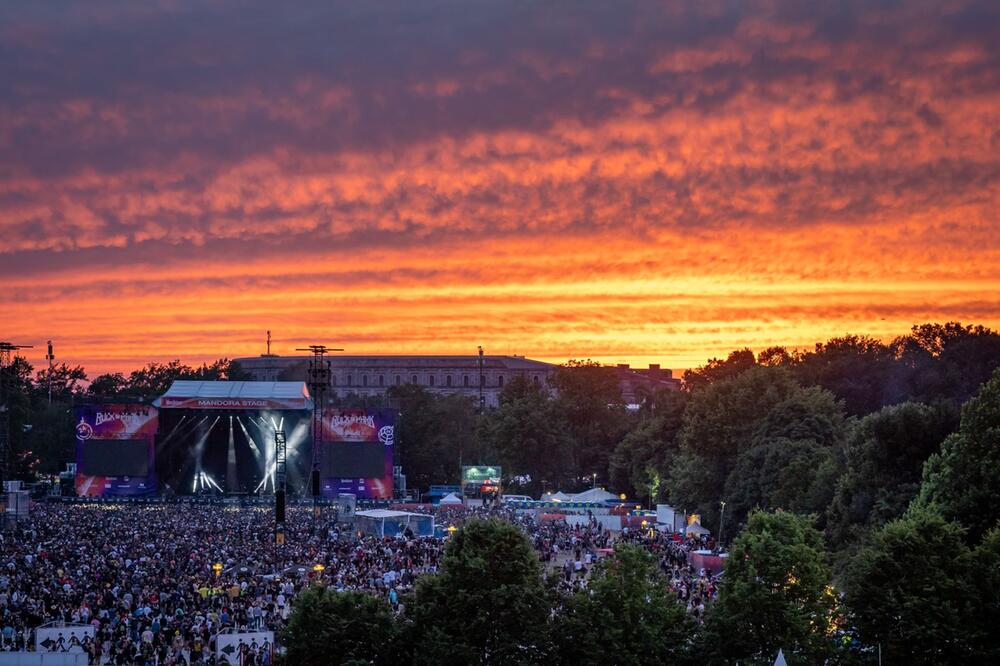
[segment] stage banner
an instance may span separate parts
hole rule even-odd
[[[324,496],[333,498],[340,494],[353,494],[359,499],[391,499],[393,494],[393,451],[395,440],[396,411],[387,409],[327,409],[322,420],[323,436],[321,455],[321,491]]]
[[[235,410],[301,410],[308,409],[309,405],[306,397],[283,398],[279,397],[250,398],[244,397],[178,397],[165,395],[159,399],[159,404],[162,409]]]
[[[74,408],[76,443],[76,469],[75,486],[79,496],[127,497],[151,495],[158,491],[154,465],[155,439],[157,428],[157,410],[153,406],[134,404],[101,404],[97,405],[80,405]]]

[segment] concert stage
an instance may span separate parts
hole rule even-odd
[[[294,495],[311,495],[310,479],[314,461],[319,472],[320,494],[330,498],[349,493],[361,499],[391,499],[395,418],[393,410],[325,409],[319,417],[321,443],[314,447],[315,405],[303,382],[245,382],[175,381],[167,392],[149,404],[107,404],[78,406],[75,417],[77,442],[77,495],[119,497],[206,495],[261,495],[274,493],[276,478],[276,431],[285,435],[287,493]]]
[[[287,482],[290,493],[304,492],[311,466],[310,429],[314,404],[303,382],[238,382],[178,381],[153,404],[159,408],[159,423],[155,452],[155,469],[162,491],[167,494],[195,494],[204,493],[253,494],[273,492],[275,481],[275,433],[281,431],[286,437]]]

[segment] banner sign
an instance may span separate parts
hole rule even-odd
[[[155,435],[157,428],[157,409],[151,406],[136,404],[102,404],[98,405],[79,405],[74,408],[74,417],[76,441],[76,493],[81,496],[127,497],[155,494],[158,488],[154,467]]]
[[[340,494],[353,494],[359,499],[391,499],[393,495],[393,452],[395,441],[395,425],[396,411],[387,409],[327,409],[322,417],[321,479],[321,491],[324,496],[335,497]]]
[[[274,643],[274,631],[256,631],[255,632],[225,633],[216,635],[216,658],[218,664],[228,664],[232,666],[241,666],[246,663],[260,664],[265,663],[271,663]],[[267,655],[266,662],[262,658]]]
[[[160,408],[220,410],[228,409],[239,410],[303,410],[311,408],[307,397],[295,398],[280,398],[276,397],[258,398],[225,397],[215,398],[181,397],[164,396],[159,399]]]
[[[47,625],[38,627],[35,631],[35,652],[49,653],[54,652],[84,652],[83,644],[86,639],[93,641],[95,636],[95,629],[92,625],[76,624],[78,625],[56,626]]]
[[[494,496],[500,492],[501,474],[501,468],[497,466],[462,466],[462,487],[464,496],[473,498]]]

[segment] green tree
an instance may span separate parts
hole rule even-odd
[[[340,592],[314,585],[296,596],[288,623],[283,632],[282,641],[287,647],[287,662],[289,666],[323,664],[350,664],[393,663],[392,650],[398,631],[391,608],[385,600],[365,593],[352,591]]]
[[[503,390],[498,408],[486,414],[482,427],[482,438],[487,448],[496,454],[507,477],[531,477],[524,489],[535,496],[550,488],[558,489],[571,478],[571,452],[573,444],[565,417],[546,391],[523,377],[516,377]]]
[[[833,493],[836,475],[832,449],[811,439],[792,439],[780,437],[766,440],[739,455],[736,465],[726,480],[724,495],[727,499],[727,531],[730,523],[737,524],[754,508],[781,509],[798,513],[818,513],[825,510]]]
[[[733,543],[726,565],[719,597],[707,613],[703,650],[714,659],[738,660],[742,663],[771,664],[780,648],[790,663],[816,664],[831,655],[832,643],[828,637],[835,608],[836,597],[829,587],[830,573],[826,560],[821,533],[812,526],[810,517],[786,512],[768,513],[757,511],[750,514],[745,528]]]
[[[549,383],[558,391],[555,400],[556,407],[565,417],[569,432],[573,440],[571,475],[579,481],[596,473],[599,478],[606,478],[609,459],[613,451],[627,430],[627,416],[616,369],[602,366],[592,361],[571,361],[555,370]]]
[[[832,394],[818,387],[801,387],[785,368],[756,366],[733,378],[720,380],[693,394],[684,416],[680,439],[680,452],[670,474],[668,484],[671,500],[680,507],[700,513],[707,524],[717,524],[720,501],[725,500],[727,484],[741,494],[740,512],[757,505],[767,507],[765,495],[793,496],[799,491],[776,488],[764,489],[731,477],[742,455],[757,447],[743,468],[753,464],[752,460],[773,460],[776,465],[800,457],[808,449],[816,467],[809,470],[808,488],[811,498],[825,492],[828,500],[833,488],[832,472],[821,449],[833,449],[841,444],[845,435],[845,423],[841,406]],[[727,511],[727,524],[738,524],[746,514]],[[789,441],[813,442],[781,451]],[[785,478],[799,487],[799,479]],[[810,500],[812,507],[819,500]],[[774,479],[764,481],[773,485]]]
[[[407,384],[390,387],[387,393],[390,404],[399,411],[400,417],[397,426],[397,439],[402,466],[406,469],[408,485],[417,488],[427,488],[430,484],[458,483],[460,461],[478,464],[486,461],[472,459],[479,456],[475,407],[472,398],[459,395],[437,397],[418,385]]]
[[[1000,626],[1000,559],[1000,524],[987,532],[982,541],[973,552],[972,560],[974,564],[973,579],[974,592],[977,603],[975,621],[982,630],[979,635],[982,639],[978,648],[982,659],[991,663],[1000,663],[1000,648],[995,639],[996,628]]]
[[[650,399],[637,424],[625,436],[615,449],[609,463],[609,479],[612,487],[638,497],[654,495],[649,499],[657,500],[666,487],[662,482],[668,475],[678,451],[678,438],[682,425],[683,414],[688,400],[688,394],[676,391],[661,391]]]
[[[939,449],[943,440],[957,426],[957,415],[954,409],[945,405],[930,406],[908,402],[887,407],[860,420],[851,431],[845,451],[845,469],[837,484],[836,491],[828,512],[827,533],[831,543],[838,548],[860,539],[866,532],[902,515],[918,492],[924,460]]]
[[[1000,365],[1000,334],[982,326],[964,325],[958,322],[948,322],[944,324],[925,324],[913,327],[909,335],[898,338],[891,344],[897,359],[897,372],[909,399],[925,402],[949,401],[957,405],[969,399]]]
[[[176,359],[167,363],[161,363],[151,362],[142,368],[131,372],[128,381],[128,393],[137,396],[155,397],[164,394],[173,382],[184,377],[193,378],[193,369]]]
[[[731,352],[725,360],[711,358],[705,365],[695,369],[685,370],[683,377],[685,387],[690,391],[699,390],[719,381],[734,378],[758,364],[753,353],[749,348],[745,348]]]
[[[439,573],[420,577],[408,609],[415,664],[484,664],[499,665],[540,663],[547,653],[547,625],[551,608],[542,578],[541,565],[527,537],[515,525],[495,520],[469,522],[451,537],[446,547]]]
[[[947,520],[953,520],[967,526],[969,543],[975,543],[1000,520],[1000,505],[996,502],[1000,494],[1000,368],[982,388],[978,396],[968,401],[963,407],[959,430],[946,438],[939,453],[930,456],[924,467],[922,484],[918,501],[924,505],[936,505]]]
[[[32,380],[33,366],[21,356],[14,356],[10,364],[5,368],[0,368],[5,376],[0,378],[0,409],[8,409],[10,439],[11,471],[11,478],[29,479],[37,465],[37,456],[27,447],[26,436],[33,427],[32,420],[31,397],[34,387]]]
[[[862,641],[873,646],[880,643],[887,663],[940,664],[971,659],[978,651],[976,646],[982,639],[981,624],[977,616],[977,570],[969,549],[963,542],[964,530],[959,524],[947,521],[935,511],[918,507],[902,518],[889,522],[874,533],[871,540],[851,561],[845,580],[845,600]]]
[[[554,630],[554,637],[558,663],[631,666],[668,663],[674,664],[692,662],[690,650],[695,629],[694,622],[677,600],[667,592],[666,582],[658,572],[655,561],[647,551],[635,546],[623,546],[616,549],[614,555],[598,563],[595,567],[587,589],[575,594],[566,601],[557,618]]]
[[[128,381],[123,373],[108,373],[99,375],[92,380],[88,389],[88,394],[93,397],[98,398],[113,398],[124,394],[128,385]]]
[[[31,429],[23,434],[24,450],[40,460],[39,471],[50,473],[62,472],[66,463],[75,460],[75,449],[76,441],[71,407],[68,402],[54,402],[50,405],[45,399],[36,399],[31,414]]]
[[[839,338],[833,338],[824,343],[817,343],[813,350],[798,354],[791,368],[795,377],[804,385],[818,385],[830,391],[839,399],[843,400],[848,414],[860,416],[874,411],[895,400],[889,389],[892,378],[896,372],[894,355],[891,349],[880,341],[866,336],[849,335]]]
[[[35,386],[38,398],[48,400],[49,390],[51,389],[52,401],[67,402],[78,396],[82,395],[84,391],[82,383],[88,379],[85,370],[80,366],[71,367],[63,363],[44,368],[38,371],[35,382]]]

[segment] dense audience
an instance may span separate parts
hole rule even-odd
[[[51,649],[87,652],[93,664],[216,664],[214,637],[221,632],[272,631],[279,637],[297,592],[318,579],[333,589],[366,591],[385,597],[399,613],[403,611],[404,596],[420,575],[438,570],[444,545],[440,538],[360,536],[328,516],[315,517],[307,509],[289,508],[284,547],[274,547],[272,511],[266,507],[213,504],[51,504],[35,505],[29,518],[0,536],[0,651],[33,649],[32,630],[51,621],[93,626],[94,640],[60,634]],[[541,558],[567,592],[585,587],[594,563],[621,541],[640,544],[656,555],[672,592],[700,619],[716,588],[706,572],[696,572],[687,564],[687,551],[697,545],[647,530],[608,531],[594,516],[581,516],[570,522],[560,517],[520,513],[496,505],[463,511],[438,511],[438,524],[458,527],[471,518],[498,517],[523,527]],[[256,640],[243,644],[225,660],[242,666],[269,665],[271,645]]]

